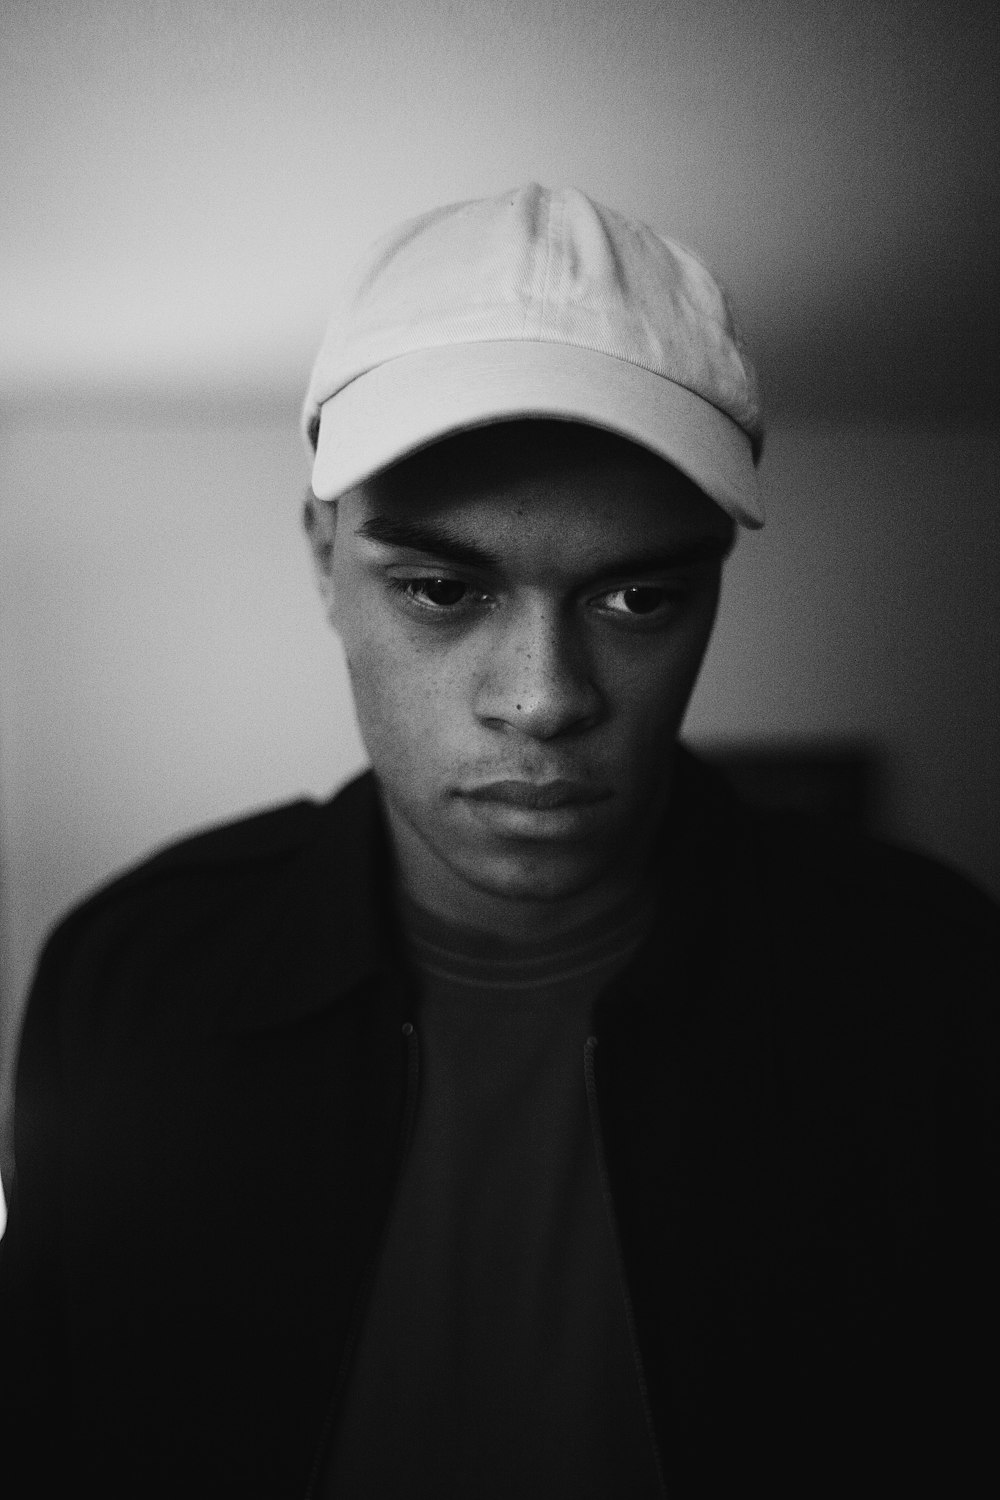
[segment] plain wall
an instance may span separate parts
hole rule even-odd
[[[5,1056],[9,1068],[17,1015],[41,937],[64,907],[121,867],[179,832],[297,794],[325,795],[364,763],[339,648],[322,615],[298,521],[308,471],[291,410],[241,418],[204,411],[195,416],[23,420],[7,427],[0,451],[0,832]],[[997,824],[1000,706],[997,593],[1000,523],[996,492],[1000,437],[877,426],[799,426],[773,430],[762,469],[769,516],[764,532],[744,535],[727,569],[721,614],[686,727],[693,743],[820,739],[872,743],[882,756],[882,831],[948,859],[1000,895]]]

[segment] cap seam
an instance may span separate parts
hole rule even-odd
[[[541,341],[543,331],[547,325],[547,314],[550,279],[554,260],[553,247],[556,235],[556,214],[562,212],[562,199],[550,197],[549,218],[546,241],[546,264],[542,292],[538,329],[533,336],[533,341]]]

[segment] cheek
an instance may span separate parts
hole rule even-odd
[[[415,648],[404,631],[382,629],[375,619],[366,628],[345,632],[342,637],[361,735],[374,767],[387,773],[397,767],[412,776],[436,760],[435,746],[443,746],[459,719],[458,687],[445,665]]]
[[[717,582],[715,588],[706,594],[683,622],[672,644],[669,675],[669,696],[676,710],[683,714],[699,674],[713,630],[718,606],[719,591]]]
[[[634,736],[644,741],[659,741],[676,733],[690,697],[706,651],[714,618],[714,609],[704,609],[683,622],[651,651],[633,654],[612,664],[605,678],[610,683],[615,712],[620,721],[629,725]]]

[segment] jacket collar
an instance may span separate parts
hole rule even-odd
[[[400,948],[393,913],[391,859],[375,779],[370,771],[362,774],[326,803],[312,808],[303,833],[278,861],[269,861],[254,911],[248,911],[248,936],[238,975],[216,1017],[216,1029],[230,1033],[290,1024],[337,1004],[398,964]]]

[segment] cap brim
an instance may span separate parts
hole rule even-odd
[[[332,501],[387,466],[452,434],[506,420],[532,416],[579,422],[613,432],[642,445],[681,470],[741,525],[758,529],[764,520],[750,440],[730,417],[685,387],[631,363],[588,348],[551,343],[510,340],[451,345],[420,350],[389,361],[356,378],[322,405],[312,483],[317,498]]]

